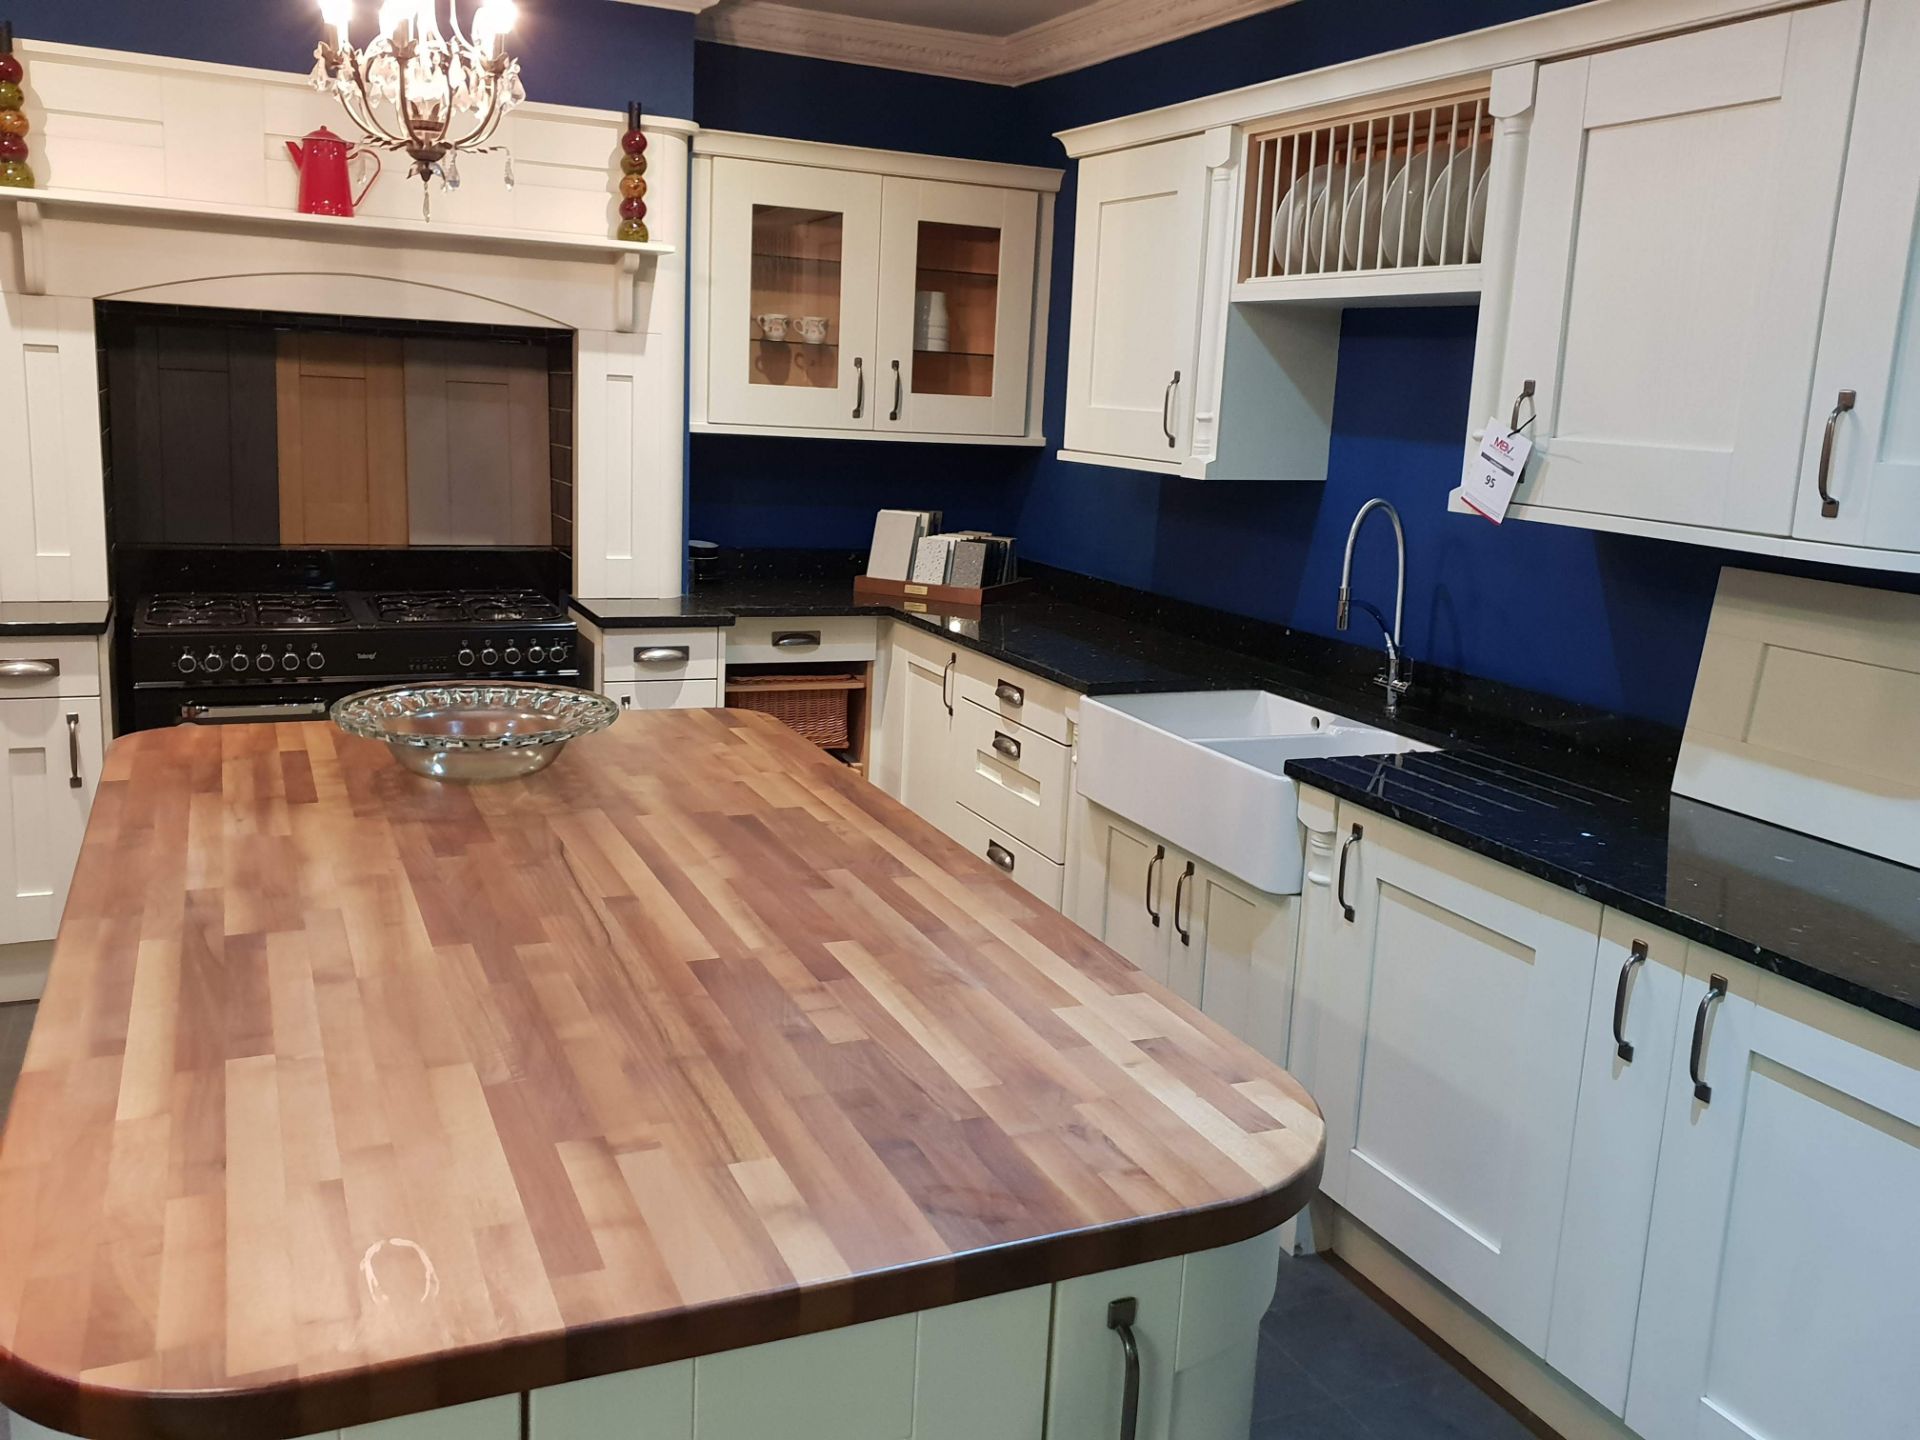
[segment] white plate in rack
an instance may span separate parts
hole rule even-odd
[[[1403,253],[1407,263],[1418,263],[1421,245],[1419,208],[1406,206],[1409,183],[1404,157],[1389,165],[1381,162],[1362,174],[1351,189],[1342,234],[1343,262],[1348,269],[1368,270],[1396,267]],[[1385,235],[1384,257],[1381,250],[1383,230]]]
[[[1273,275],[1292,275],[1316,273],[1322,268],[1318,232],[1313,230],[1310,220],[1315,204],[1323,200],[1329,183],[1332,166],[1323,163],[1297,178],[1277,206],[1273,218],[1270,246]]]
[[[1426,261],[1433,264],[1466,264],[1471,215],[1475,204],[1475,191],[1481,192],[1480,233],[1484,234],[1484,180],[1491,158],[1491,145],[1485,142],[1454,152],[1445,165],[1436,164],[1434,179],[1427,196],[1422,226],[1423,250]]]

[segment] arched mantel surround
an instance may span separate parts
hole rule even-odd
[[[390,161],[355,222],[312,222],[294,214],[297,174],[283,144],[324,123],[341,128],[336,105],[293,75],[54,45],[23,45],[41,198],[18,193],[0,217],[0,413],[26,428],[25,462],[0,481],[0,599],[99,599],[108,595],[94,301],[102,299],[419,321],[551,327],[575,332],[575,581],[582,593],[677,595],[682,577],[687,123],[650,120],[649,229],[672,253],[624,256],[602,244],[616,223],[618,114],[529,104],[502,128],[518,175],[509,191],[498,157],[468,161],[460,190],[434,196],[434,224],[419,223],[420,189]]]

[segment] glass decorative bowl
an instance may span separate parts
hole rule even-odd
[[[334,702],[329,713],[335,724],[349,735],[384,741],[405,768],[430,778],[465,783],[495,782],[530,775],[550,765],[570,739],[606,728],[619,716],[618,705],[600,693],[538,683],[502,682],[479,684],[405,684],[360,691]]]

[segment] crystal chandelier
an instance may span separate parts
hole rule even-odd
[[[431,180],[439,178],[443,189],[458,188],[458,155],[498,153],[506,148],[490,143],[505,115],[525,98],[517,61],[505,54],[505,37],[517,18],[514,0],[482,0],[471,21],[471,38],[461,32],[456,0],[448,0],[448,34],[442,34],[438,16],[439,0],[384,0],[379,12],[377,37],[356,49],[349,36],[355,0],[319,0],[325,32],[316,49],[311,82],[318,91],[334,93],[356,127],[377,147],[406,153],[413,160],[409,173],[424,182],[423,215],[430,219]],[[513,187],[512,159],[507,155],[506,184]]]

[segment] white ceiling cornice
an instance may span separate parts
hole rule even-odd
[[[698,33],[701,39],[773,52],[1013,86],[1073,71],[1287,4],[1291,0],[1102,0],[1007,36],[993,36],[842,15],[764,0],[742,0],[701,16]]]

